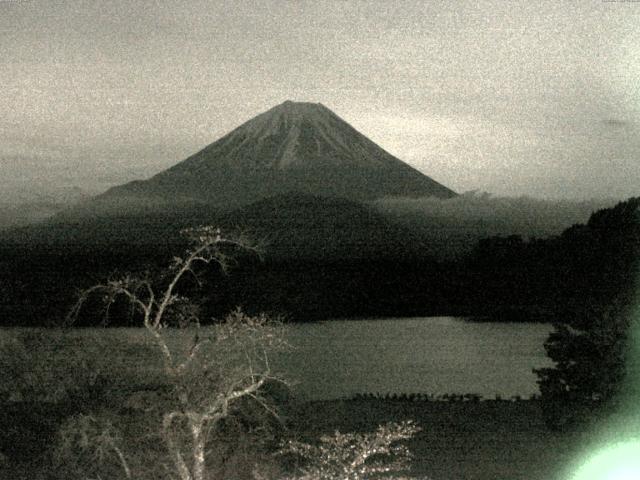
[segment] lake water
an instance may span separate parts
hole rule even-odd
[[[425,393],[437,395],[448,393],[475,393],[492,399],[497,394],[507,398],[517,394],[525,397],[539,392],[532,369],[552,365],[545,353],[543,344],[552,328],[549,324],[518,323],[474,322],[452,317],[430,317],[426,318],[326,321],[317,323],[290,325],[287,337],[294,349],[275,360],[276,367],[285,372],[286,377],[294,380],[294,390],[308,399],[329,399],[353,396],[358,393]]]

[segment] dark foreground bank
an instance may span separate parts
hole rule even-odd
[[[407,444],[414,455],[413,466],[414,474],[436,480],[457,479],[552,480],[566,478],[566,467],[571,464],[580,445],[587,441],[588,434],[583,432],[551,432],[545,426],[537,400],[510,401],[446,402],[422,401],[417,402],[376,399],[351,400],[296,403],[288,405],[283,416],[288,436],[312,441],[321,435],[336,432],[366,432],[375,430],[378,425],[388,422],[413,419],[422,430]],[[56,428],[71,412],[59,405],[5,403],[0,412],[0,451],[4,456],[4,467],[0,472],[2,478],[37,480],[56,477],[56,469],[47,464],[47,452],[54,443]],[[131,428],[140,420],[141,411],[120,411],[121,420]]]

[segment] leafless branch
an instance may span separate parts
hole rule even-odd
[[[134,309],[142,313],[144,326],[154,339],[162,355],[165,373],[174,386],[178,408],[163,414],[162,431],[176,471],[180,480],[204,480],[207,431],[220,420],[230,415],[230,406],[243,397],[252,398],[277,418],[277,413],[261,400],[257,392],[272,378],[266,344],[272,344],[275,334],[269,330],[266,316],[249,317],[238,309],[230,314],[224,322],[215,328],[215,334],[201,340],[198,329],[185,357],[179,361],[170,348],[164,329],[168,324],[169,313],[185,316],[190,323],[195,310],[189,308],[189,301],[177,293],[181,280],[188,275],[193,276],[197,283],[201,284],[196,267],[200,265],[216,264],[223,272],[236,260],[227,251],[237,249],[260,254],[259,248],[243,235],[225,237],[218,228],[200,227],[182,231],[194,244],[183,257],[174,257],[166,275],[161,278],[164,288],[155,288],[151,281],[130,276],[111,280],[81,292],[67,318],[70,324],[75,321],[87,300],[94,295],[103,295],[108,316],[109,307],[120,297],[125,297]],[[183,454],[183,447],[173,435],[182,429],[191,432],[190,455]],[[230,360],[228,352],[234,352]],[[199,327],[199,320],[195,318],[195,322]]]

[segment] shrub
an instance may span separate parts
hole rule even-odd
[[[77,343],[78,339],[61,330],[26,329],[13,331],[9,330],[1,332],[0,337],[0,397],[11,401],[38,402],[61,402],[68,401],[85,404],[98,401],[107,387],[104,366],[100,362],[103,345],[98,335],[84,335],[82,344],[73,349],[73,343]]]
[[[411,438],[421,429],[412,422],[407,421],[400,423],[391,423],[379,426],[376,431],[368,433],[344,433],[336,432],[332,435],[321,436],[317,445],[293,440],[284,444],[279,454],[295,456],[303,463],[292,476],[283,476],[283,480],[356,480],[383,476],[396,479],[405,478],[410,466],[411,455],[409,449],[401,442]]]
[[[554,429],[568,428],[595,418],[615,406],[625,378],[626,353],[630,329],[630,317],[627,308],[619,303],[615,303],[605,309],[589,312],[587,321],[582,321],[578,327],[558,323],[545,343],[547,354],[555,363],[554,367],[534,370],[538,376],[543,412],[547,425]]]

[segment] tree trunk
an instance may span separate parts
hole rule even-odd
[[[172,435],[172,428],[173,414],[165,414],[163,421],[165,439],[170,455],[172,458],[181,480],[194,480],[186,464],[178,446],[174,441]]]
[[[191,424],[192,435],[193,439],[193,476],[194,480],[205,480],[205,473],[206,469],[205,460],[205,452],[206,434],[205,434],[202,421],[199,421]]]

